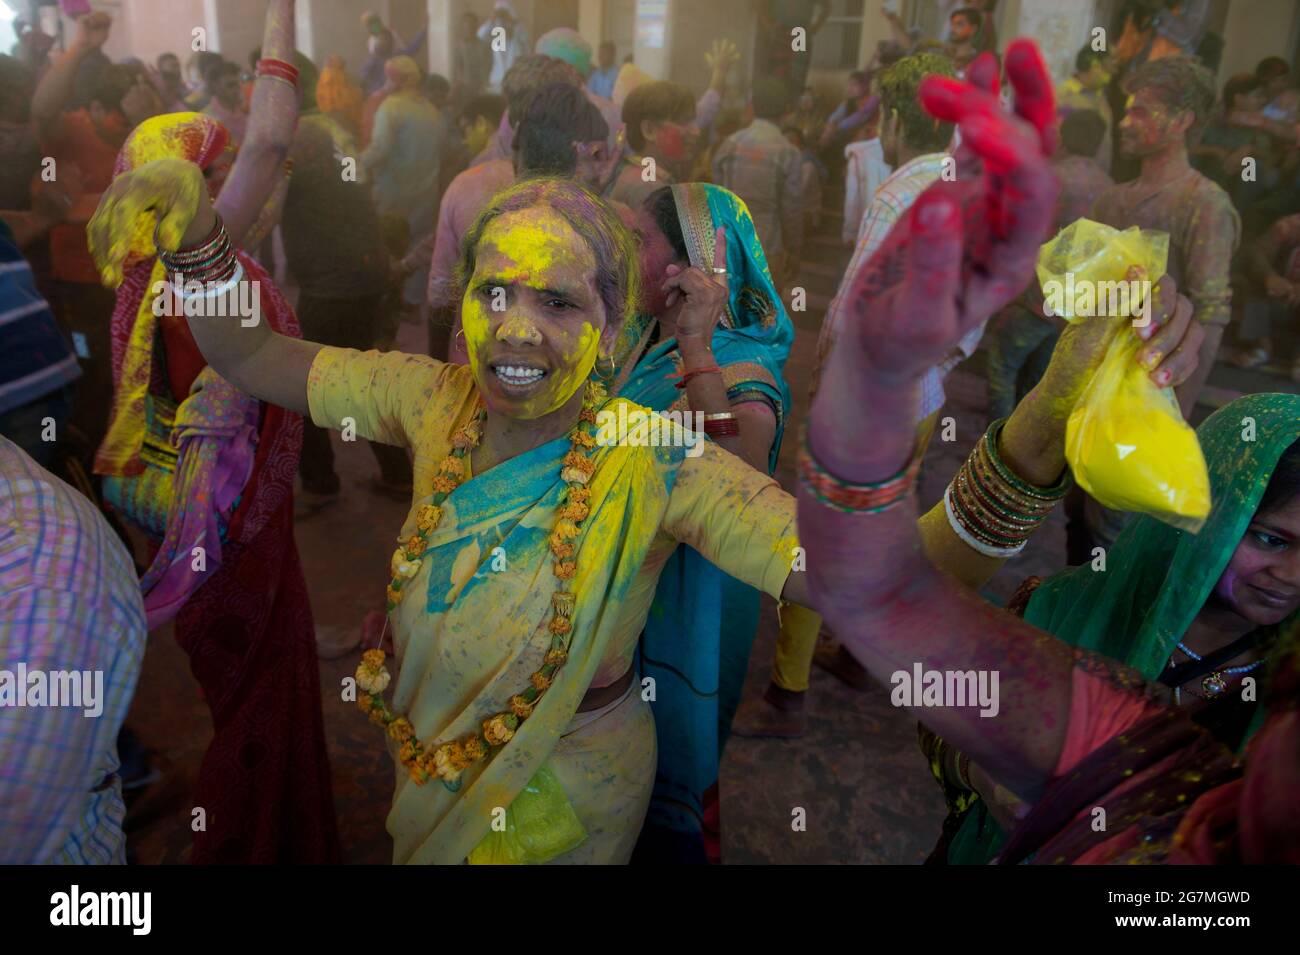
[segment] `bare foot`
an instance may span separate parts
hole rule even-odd
[[[732,734],[744,738],[773,738],[790,739],[802,737],[806,731],[806,716],[804,706],[806,693],[788,691],[770,684],[762,696],[743,700],[732,722]]]
[[[319,659],[332,660],[347,656],[361,645],[361,634],[353,627],[342,627],[318,624],[316,628],[316,640]]]
[[[830,673],[853,689],[864,692],[870,689],[871,682],[866,670],[840,645],[836,643],[820,642],[814,651],[813,663]]]

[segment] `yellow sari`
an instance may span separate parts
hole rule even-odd
[[[501,751],[465,771],[455,792],[436,780],[420,786],[398,765],[396,791],[388,822],[397,863],[460,863],[490,833],[493,822],[545,767],[558,783],[587,836],[581,844],[535,861],[611,863],[628,861],[646,810],[656,769],[652,704],[636,682],[622,699],[590,714],[576,711],[588,689],[612,684],[627,672],[663,566],[679,542],[686,542],[733,576],[778,597],[790,569],[789,546],[793,537],[794,501],[770,479],[707,442],[697,457],[686,457],[686,448],[615,445],[596,449],[590,514],[584,522],[574,586],[578,601],[568,660],[537,707]],[[471,732],[529,683],[551,643],[547,625],[554,584],[547,545],[560,495],[559,467],[568,438],[544,445],[463,482],[447,499],[418,574],[406,585],[409,595],[392,614],[398,670],[392,689],[394,710],[408,714],[420,739],[439,743]],[[415,457],[415,497],[399,540],[414,532],[414,509],[430,496],[437,463],[448,453],[452,436],[475,414],[477,399],[470,369],[416,356],[324,348],[313,363],[308,400],[316,424],[340,429],[350,417],[359,437],[410,447]]]

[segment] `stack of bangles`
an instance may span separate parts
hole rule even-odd
[[[923,454],[923,444],[919,442],[906,466],[894,476],[880,482],[858,483],[847,482],[829,473],[814,457],[809,446],[807,429],[805,427],[798,459],[797,469],[800,482],[819,502],[842,512],[877,513],[892,508],[907,498],[914,486]]]
[[[705,433],[710,437],[729,436],[738,436],[740,432],[739,423],[736,415],[732,412],[703,414],[703,425]]]
[[[260,59],[257,64],[255,73],[259,77],[266,77],[286,82],[296,90],[298,86],[299,70],[291,63],[276,59]]]
[[[159,251],[159,257],[177,293],[184,298],[199,295],[212,298],[222,295],[234,288],[243,277],[244,270],[231,243],[223,221],[218,214],[211,234],[198,244],[175,252]]]
[[[1043,488],[1032,485],[1015,475],[1000,458],[996,447],[1006,418],[991,424],[944,493],[944,504],[947,517],[954,532],[971,548],[989,557],[1004,559],[1019,554],[1030,537],[1068,490],[1071,478],[1068,471],[1054,487]]]

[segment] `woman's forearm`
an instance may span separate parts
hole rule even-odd
[[[272,330],[261,314],[261,291],[259,283],[245,275],[238,284],[221,296],[208,297],[184,309],[188,327],[207,364],[238,389],[256,398],[307,415],[307,377],[320,345],[287,337]],[[193,247],[209,237],[216,223],[215,212],[204,202],[181,240],[181,248]]]
[[[729,413],[731,409],[725,385],[720,372],[705,372],[692,375],[687,382],[686,391],[691,411],[707,415]],[[678,344],[683,364],[683,372],[687,373],[717,365],[709,344],[691,339],[679,339]],[[743,449],[739,435],[718,435],[713,440],[721,447],[732,453],[743,457]]]
[[[896,673],[912,674],[918,664],[924,671],[999,674],[998,718],[985,718],[972,706],[915,709],[932,729],[986,767],[1022,796],[1031,796],[1052,773],[1059,757],[1067,719],[1072,658],[1066,647],[990,605],[934,568],[924,553],[917,530],[915,495],[879,513],[843,512],[823,504],[801,489],[799,504],[799,538],[807,552],[810,605],[823,615],[849,651],[880,681],[889,684]],[[818,465],[842,481],[861,483],[886,481],[905,468],[917,441],[915,422],[920,383],[883,382],[860,369],[852,330],[847,329],[837,342],[814,404],[809,429],[809,448]]]
[[[260,75],[255,81],[246,136],[228,180],[225,184],[217,201],[217,208],[226,224],[232,243],[237,247],[244,247],[247,237],[283,175],[284,163],[290,152],[298,108],[298,93],[295,87],[282,79]],[[267,16],[262,48],[262,58],[293,62],[295,34],[294,0],[272,0]]]

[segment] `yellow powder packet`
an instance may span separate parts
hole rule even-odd
[[[1134,333],[1115,334],[1101,363],[1081,395],[1067,422],[1065,455],[1078,484],[1104,506],[1127,512],[1147,513],[1174,526],[1196,533],[1202,527],[1211,505],[1208,471],[1194,430],[1184,420],[1171,389],[1158,389],[1136,357],[1143,343]],[[1129,269],[1137,265],[1146,276],[1158,277],[1166,272],[1168,235],[1134,228],[1122,231],[1082,218],[1066,228],[1040,250],[1037,272],[1048,309],[1069,321],[1130,321],[1149,307],[1150,283],[1147,279],[1128,281]]]

